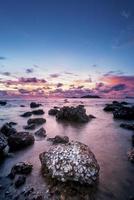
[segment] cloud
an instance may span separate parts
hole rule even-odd
[[[106,76],[117,75],[122,75],[125,74],[121,71],[119,70],[114,71],[113,70],[109,71],[102,76]]]
[[[57,86],[57,88],[62,87],[64,85],[62,83],[58,83]]]
[[[120,13],[122,14],[120,15],[126,19],[128,19],[130,17],[130,13],[124,10]]]
[[[23,84],[24,83],[45,83],[48,82],[44,79],[39,79],[35,77],[30,78],[26,78],[23,77],[19,78],[19,83]]]
[[[1,56],[0,55],[0,60],[5,60],[6,58],[7,57]]]
[[[49,77],[53,78],[57,78],[62,75],[58,73],[54,73],[49,75],[51,76]]]
[[[9,72],[0,72],[1,75],[7,76],[11,76],[11,73]]]
[[[27,68],[26,70],[26,74],[27,72],[29,74],[34,72],[34,69],[32,68]]]

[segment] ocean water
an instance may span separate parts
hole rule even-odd
[[[106,103],[112,102],[112,100],[104,99],[69,99],[69,103],[64,103],[64,99],[41,99],[39,102],[43,104],[43,108],[45,113],[42,117],[46,118],[47,122],[42,126],[46,129],[47,137],[53,137],[56,135],[61,135],[68,136],[72,140],[76,140],[84,143],[88,145],[95,155],[98,162],[100,166],[100,176],[99,181],[98,188],[95,195],[95,199],[100,200],[111,200],[115,199],[120,200],[127,200],[132,195],[134,195],[134,165],[128,161],[127,156],[127,152],[131,147],[131,137],[133,133],[132,131],[120,128],[120,124],[124,120],[117,120],[113,119],[112,113],[104,112],[103,109]],[[27,179],[27,185],[30,184],[34,185],[38,190],[47,191],[47,184],[41,174],[41,166],[39,158],[39,154],[45,151],[49,148],[51,144],[46,139],[40,140],[35,137],[35,144],[23,150],[19,151],[15,153],[11,156],[6,158],[0,165],[0,176],[3,177],[8,175],[10,171],[12,166],[16,163],[20,161],[30,161],[33,165],[33,170],[31,175]],[[54,106],[72,105],[76,106],[82,103],[82,101],[85,106],[87,114],[93,114],[96,118],[89,122],[84,124],[69,123],[61,122],[57,122],[54,116],[48,116],[48,110]],[[9,100],[7,105],[3,107],[0,107],[0,126],[6,122],[13,121],[19,124],[15,126],[18,131],[24,131],[23,126],[26,125],[27,119],[20,117],[21,114],[27,111],[31,110],[29,106],[31,100]],[[133,104],[134,100],[132,99],[127,99],[127,101]],[[19,107],[22,103],[27,107]],[[34,134],[35,130],[30,132]]]

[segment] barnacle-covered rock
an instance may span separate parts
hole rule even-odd
[[[99,166],[96,159],[94,155],[91,151],[88,146],[82,143],[72,141],[72,142],[65,144],[59,144],[50,148],[48,151],[40,154],[40,159],[42,166],[42,170],[44,174],[63,182],[70,181],[78,182],[82,184],[87,184],[92,185],[98,180],[99,174]]]

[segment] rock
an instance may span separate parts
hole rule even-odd
[[[133,120],[134,118],[134,106],[130,107],[123,107],[125,106],[118,108],[118,109],[113,111],[113,114],[114,118],[128,120]]]
[[[35,102],[31,102],[30,105],[31,108],[36,108],[42,106],[41,104]]]
[[[132,135],[132,144],[134,147],[134,135]]]
[[[5,123],[2,127],[0,131],[6,136],[9,137],[9,136],[14,134],[17,133],[16,129],[13,128],[9,123]]]
[[[60,143],[65,144],[69,142],[69,138],[67,136],[63,136],[57,135],[53,138],[48,138],[48,141],[52,141],[54,145],[55,144],[59,144]]]
[[[134,123],[131,124],[127,123],[124,123],[120,124],[120,127],[131,130],[134,130]]]
[[[46,137],[46,131],[43,127],[41,128],[35,132],[35,135],[41,137]]]
[[[25,107],[25,105],[20,105],[20,107]]]
[[[132,149],[128,151],[127,156],[128,154],[128,158],[133,164],[134,162],[134,148],[132,148]]]
[[[15,184],[16,188],[20,187],[21,186],[25,183],[26,179],[26,176],[22,175],[20,175],[20,177],[19,175],[15,181]]]
[[[109,112],[111,112],[115,111],[115,110],[120,108],[121,106],[122,108],[122,104],[116,101],[112,101],[114,102],[111,104],[106,104],[106,105],[103,110]]]
[[[63,144],[59,144],[55,146],[52,146],[48,151],[48,152],[41,153],[39,157],[42,165],[42,170],[44,174],[56,179],[62,182],[71,181],[77,182],[81,184],[87,184],[92,185],[98,180],[99,174],[99,169],[100,169],[96,159],[94,155],[91,151],[88,146],[79,142],[76,142],[72,141],[71,143]]]
[[[14,126],[18,124],[15,122],[9,122],[9,123],[10,126]]]
[[[123,101],[120,103],[123,105],[128,105],[130,103]]]
[[[25,130],[34,130],[36,128],[35,124],[30,124],[23,127]]]
[[[3,158],[4,152],[4,150],[7,146],[8,145],[7,140],[4,134],[0,133],[0,161],[2,156]]]
[[[45,112],[41,109],[37,110],[32,111],[32,114],[35,115],[43,115],[44,113]]]
[[[12,180],[14,178],[16,174],[20,174],[27,175],[31,173],[33,166],[31,163],[25,162],[20,162],[18,163],[13,166],[9,175],[9,176]]]
[[[48,112],[49,115],[51,115],[55,116],[58,112],[59,110],[56,108],[52,108],[54,109],[50,109]]]
[[[58,120],[64,120],[69,121],[82,123],[87,122],[91,119],[90,118],[86,113],[86,111],[83,105],[80,105],[76,107],[71,107],[65,106],[61,108],[60,109],[58,113],[57,111],[56,118]]]
[[[32,114],[32,112],[26,112],[20,115],[22,117],[30,117]]]
[[[44,124],[46,121],[46,119],[42,118],[32,118],[28,120],[27,123],[29,126],[31,124],[40,125]]]
[[[8,136],[8,144],[10,148],[11,151],[14,151],[22,149],[28,146],[33,144],[34,142],[34,136],[27,132],[18,132],[16,133],[12,135],[11,134],[9,138]]]
[[[90,114],[89,117],[91,119],[97,118],[95,116]]]
[[[4,106],[8,103],[5,101],[0,100],[0,106]]]

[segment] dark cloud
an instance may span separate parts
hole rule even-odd
[[[26,74],[27,72],[29,74],[34,72],[34,69],[32,68],[27,68],[26,70]]]
[[[62,75],[58,73],[54,73],[49,75],[51,76],[49,77],[53,78],[57,78]]]
[[[8,92],[5,90],[0,90],[0,96],[4,96],[8,95]]]
[[[1,75],[7,76],[11,76],[11,73],[9,72],[0,72]]]
[[[18,89],[19,93],[24,94],[29,94],[30,92],[28,90],[24,89],[19,89],[19,91]]]
[[[64,85],[62,83],[58,83],[57,86],[57,88],[62,87]]]
[[[19,83],[23,84],[24,83],[45,83],[48,82],[44,79],[39,79],[35,77],[30,78],[26,78],[23,77],[19,78]]]
[[[125,74],[121,71],[119,70],[114,71],[113,70],[109,71],[102,76],[106,76],[117,75],[122,75]]]
[[[1,56],[0,55],[0,60],[5,60],[6,58],[7,57]]]

